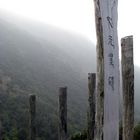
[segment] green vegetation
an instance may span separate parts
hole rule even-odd
[[[70,139],[71,140],[87,140],[87,133],[85,129],[84,131],[80,132],[78,132],[72,135]],[[139,123],[135,126],[134,131],[134,140],[140,140],[140,123]],[[122,126],[120,126],[120,134],[119,132],[120,136],[119,134],[119,140],[122,140]]]
[[[60,33],[59,37],[63,37],[59,40],[54,40],[54,36],[56,36],[56,30],[55,31],[49,27],[47,28],[46,33],[43,38],[38,36],[38,32],[45,33],[44,31],[46,27],[41,28],[43,26],[33,28],[32,26],[17,26],[13,23],[7,22],[4,20],[0,20],[0,65],[0,119],[2,123],[3,133],[4,139],[17,140],[15,139],[24,140],[28,140],[29,134],[29,94],[36,94],[37,98],[37,116],[36,120],[37,130],[37,134],[38,140],[56,140],[58,135],[57,106],[58,108],[58,88],[62,86],[68,86],[68,127],[69,135],[80,130],[85,127],[86,123],[87,94],[87,74],[95,66],[90,64],[93,58],[92,55],[86,55],[94,52],[91,46],[94,45],[89,42],[80,38],[61,31],[57,33],[58,34]],[[41,31],[35,31],[39,29],[42,28]],[[28,27],[28,31],[24,28]],[[84,61],[81,59],[85,57]],[[34,30],[32,34],[31,30]],[[79,54],[79,48],[81,52]]]
[[[85,130],[81,131],[83,132],[78,132],[71,136],[70,140],[87,140],[87,131]]]
[[[134,131],[134,140],[140,140],[140,123],[139,123],[135,126]]]
[[[56,29],[52,29],[52,27],[34,26],[24,22],[20,22],[21,25],[16,25],[19,24],[13,21],[11,22],[13,23],[7,22],[3,19],[0,19],[0,120],[2,123],[2,131],[3,140],[29,140],[29,94],[36,94],[37,98],[37,116],[36,120],[37,132],[37,140],[56,140],[58,137],[58,118],[57,112],[58,90],[60,86],[68,86],[68,136],[75,134],[70,138],[75,139],[86,139],[86,135],[85,131],[80,133],[74,133],[79,131],[85,127],[86,123],[87,97],[87,73],[95,71],[96,62],[95,55],[95,49],[90,41],[84,40],[83,38],[72,35]],[[136,117],[139,121],[139,104],[139,96],[136,100]],[[139,133],[139,128],[136,127],[135,132],[135,138]],[[135,83],[139,85],[139,74],[134,78],[138,81]],[[136,85],[136,91],[139,91],[140,86]],[[137,73],[139,73],[139,69],[137,69]]]

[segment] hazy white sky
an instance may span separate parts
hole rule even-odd
[[[68,30],[79,33],[86,37],[95,42],[96,39],[95,34],[94,13],[94,7],[93,0],[0,0],[0,9],[8,11],[12,13],[32,19],[51,24],[65,29]],[[139,55],[140,51],[139,42],[140,34],[139,36],[140,26],[139,28],[140,22],[140,1],[138,0],[118,0],[119,2],[118,8],[119,14],[118,29],[119,35],[119,40],[121,39],[120,38],[129,35],[134,35],[134,47],[135,63],[139,65],[140,67]]]

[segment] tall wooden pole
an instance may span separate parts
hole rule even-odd
[[[104,102],[104,60],[103,51],[104,53],[103,44],[103,31],[102,26],[101,13],[100,4],[99,0],[94,0],[95,10],[95,15],[96,29],[97,43],[96,47],[97,63],[97,70],[96,75],[97,73],[96,84],[97,89],[96,94],[97,94],[96,99],[96,114],[95,121],[96,125],[95,136],[95,140],[103,140],[103,110],[104,106],[103,108]]]
[[[0,119],[0,140],[2,140],[2,123]]]
[[[94,140],[95,123],[95,100],[96,94],[95,96],[96,92],[96,74],[94,73],[89,73],[88,76],[88,82],[89,96],[88,103],[89,101],[88,114],[88,140]]]
[[[122,75],[123,93],[123,140],[133,140],[134,132],[134,71],[133,54],[133,36],[128,36],[121,39],[121,43],[122,61]]]
[[[29,137],[31,137],[28,139],[32,140],[36,140],[36,96],[34,95],[30,95],[29,99],[30,109],[30,123],[29,121],[30,127],[30,133]]]
[[[66,87],[62,87],[60,88],[59,89],[59,119],[58,117],[59,121],[59,140],[67,140],[67,88]]]
[[[97,134],[96,140],[118,140],[119,138],[119,88],[120,90],[119,79],[120,75],[119,74],[119,51],[118,47],[117,26],[117,7],[118,1],[116,0],[94,0],[95,2],[95,17],[96,21],[97,43],[97,109],[96,136]]]

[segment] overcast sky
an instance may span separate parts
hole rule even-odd
[[[94,5],[93,0],[0,0],[0,9],[22,16],[32,19],[57,26],[73,32],[79,33],[88,38],[94,42],[96,42],[95,32],[94,13]],[[139,58],[140,48],[139,43],[140,37],[139,33],[140,29],[140,15],[139,17],[140,11],[140,1],[138,0],[118,0],[119,2],[118,8],[119,14],[118,12],[119,17],[118,24],[119,40],[121,39],[119,38],[129,35],[134,35],[134,47],[135,63],[140,66],[140,56]]]

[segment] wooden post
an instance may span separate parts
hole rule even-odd
[[[122,75],[123,93],[123,140],[133,140],[134,130],[134,72],[133,55],[133,36],[128,36],[121,39],[121,43],[122,61]]]
[[[119,74],[119,54],[118,47],[117,26],[117,7],[118,1],[116,0],[94,0],[95,2],[95,16],[96,22],[97,44],[97,106],[96,129],[96,140],[118,140],[119,138],[119,88],[120,90],[119,79],[120,75]]]
[[[66,87],[63,87],[59,88],[59,140],[67,140],[67,88]]]
[[[96,108],[95,125],[96,129],[95,130],[95,140],[103,140],[103,117],[104,101],[103,103],[104,99],[104,63],[103,50],[104,52],[103,45],[103,31],[102,26],[101,13],[99,0],[94,0],[95,10],[95,15],[96,29],[97,43],[96,47],[97,63],[97,70],[96,75],[97,73],[96,84],[97,89],[96,94],[97,94],[96,99]]]
[[[88,103],[89,101],[88,116],[88,134],[87,132],[88,136],[88,140],[94,140],[95,123],[95,100],[96,94],[95,96],[96,91],[95,93],[96,89],[96,74],[94,73],[89,73],[88,76],[88,82],[89,96]]]
[[[2,123],[0,119],[0,140],[2,140]]]
[[[32,140],[36,140],[36,96],[34,95],[30,95],[29,99],[30,109],[30,123],[29,121],[30,127],[30,137],[29,135],[30,138],[28,139]]]

